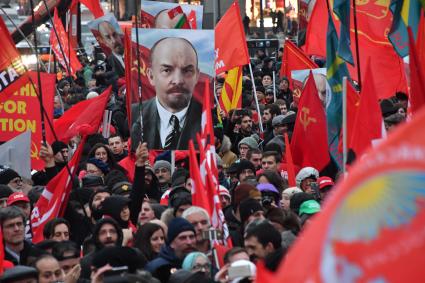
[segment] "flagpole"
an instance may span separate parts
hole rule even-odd
[[[58,42],[60,51],[61,52],[63,57],[64,57],[64,61],[66,66],[66,68],[69,74],[71,75],[71,69],[69,65],[70,61],[70,57],[68,57],[69,62],[65,59],[67,58],[62,46],[53,20],[47,4],[45,0],[42,0],[49,17],[49,19],[52,25],[52,28],[54,32]],[[32,19],[33,23],[33,27],[35,30],[34,22],[34,18]],[[30,0],[31,2],[34,0]],[[34,36],[36,36],[35,33]],[[69,37],[68,40],[69,42]],[[33,11],[32,12],[33,14]]]
[[[358,30],[357,21],[356,4],[356,0],[353,0],[353,18],[354,22],[355,38],[356,55],[357,59],[357,68],[358,82],[359,90],[361,90],[362,86],[361,77],[360,58],[359,46],[358,41]]]
[[[259,123],[260,133],[263,133],[263,127],[262,120],[262,116],[260,111],[258,99],[256,95],[256,88],[251,63],[249,63],[249,67],[252,84],[253,87],[254,97],[256,103],[257,113],[258,111]]]
[[[276,102],[277,98],[276,91],[276,87],[275,82],[276,84],[276,79],[275,70],[273,70],[273,88],[274,102]]]
[[[41,79],[40,70],[40,65],[37,59],[36,64],[37,73],[38,85],[38,90],[40,107],[41,117],[41,129],[42,139],[44,146],[46,143],[46,133],[44,117],[43,112],[42,93]],[[31,12],[32,16],[34,41],[35,55],[37,58],[39,57],[38,52],[36,29],[34,24],[35,20],[34,9],[34,5],[33,0],[30,0]]]
[[[139,26],[138,28],[139,19],[138,15],[139,11],[139,5],[137,0],[136,2],[136,9],[135,18],[136,24],[135,22],[136,38],[137,47],[136,50],[137,61],[138,77],[138,85],[139,105],[139,109],[140,123],[141,131],[140,138],[143,143],[143,122],[142,101],[142,92],[141,71],[140,53],[139,38]]]
[[[346,173],[347,155],[347,77],[343,77],[342,88],[342,110],[343,118],[342,122],[343,138],[343,173]]]

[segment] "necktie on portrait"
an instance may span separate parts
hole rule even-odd
[[[172,127],[172,129],[171,131],[166,138],[164,149],[175,149],[177,145],[178,139],[179,141],[180,131],[180,127],[178,118],[174,115],[172,115],[169,122]]]

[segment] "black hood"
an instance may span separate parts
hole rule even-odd
[[[100,243],[98,238],[100,229],[104,224],[108,223],[114,226],[117,231],[118,237],[116,245],[121,247],[123,239],[123,234],[121,229],[118,223],[113,219],[108,217],[109,218],[103,218],[99,220],[96,224],[94,228],[93,235],[93,240],[95,244],[96,248],[96,250],[100,250],[104,247],[102,243]]]

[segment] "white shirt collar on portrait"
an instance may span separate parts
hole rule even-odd
[[[172,113],[163,107],[159,101],[158,97],[157,96],[155,100],[160,120],[160,127],[159,129],[162,147],[164,147],[165,142],[168,135],[173,129],[173,128],[170,124],[170,119],[172,115],[174,115],[178,118],[180,127],[181,130],[183,126],[186,118],[187,112],[188,109],[190,104],[186,107],[180,111],[176,113]]]

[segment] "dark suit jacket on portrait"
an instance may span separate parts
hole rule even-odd
[[[155,97],[142,104],[143,126],[143,142],[147,142],[149,149],[162,149],[159,130],[160,128],[160,119],[156,105]],[[185,123],[184,123],[176,149],[180,149],[184,150],[188,149],[189,140],[193,139],[196,148],[197,147],[196,134],[201,131],[201,125],[202,105],[192,97],[186,116]],[[140,140],[141,136],[139,108],[139,104],[133,104],[132,109],[132,120],[133,120],[131,132],[132,148],[135,151]]]

